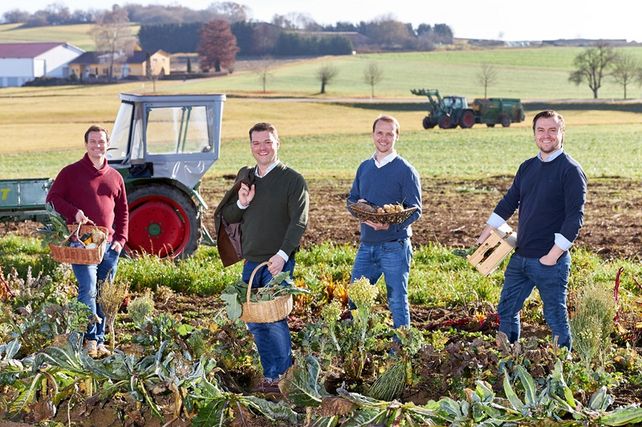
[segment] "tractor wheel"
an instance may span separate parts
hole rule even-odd
[[[439,120],[438,124],[441,129],[448,129],[452,127],[452,121],[450,116],[443,115]]]
[[[467,111],[464,111],[460,119],[459,123],[461,128],[472,128],[475,123],[475,117],[473,112],[469,110],[465,110]]]
[[[511,123],[510,117],[506,116],[503,116],[501,119],[501,123],[502,127],[509,127]]]
[[[129,251],[135,253],[151,253],[160,257],[181,258],[189,256],[198,246],[201,231],[197,208],[191,199],[185,193],[174,187],[159,183],[137,187],[128,195],[129,211],[129,238],[127,244]]]
[[[435,123],[433,123],[430,116],[425,116],[422,122],[424,129],[430,129],[434,127],[435,125]]]

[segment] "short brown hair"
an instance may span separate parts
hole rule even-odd
[[[544,110],[535,115],[532,122],[532,128],[534,133],[535,131],[537,119],[538,120],[541,118],[555,118],[560,124],[560,129],[564,135],[565,129],[565,121],[562,115],[554,110]]]
[[[390,123],[392,123],[395,127],[395,131],[398,138],[400,131],[400,125],[397,119],[391,116],[387,115],[380,115],[373,123],[372,128],[373,134],[375,131],[376,126],[379,121],[382,121]]]
[[[266,122],[259,122],[250,128],[249,133],[250,142],[252,142],[252,133],[255,132],[260,132],[267,131],[274,136],[277,141],[279,141],[278,133],[274,125],[270,123]]]
[[[84,139],[85,143],[88,143],[89,133],[94,132],[104,132],[106,137],[106,140],[109,141],[109,134],[107,130],[106,129],[96,125],[91,125],[87,130],[84,135]]]

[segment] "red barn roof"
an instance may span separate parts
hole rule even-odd
[[[25,43],[0,43],[0,58],[33,58],[42,54],[58,46],[66,44],[62,42],[60,42]]]

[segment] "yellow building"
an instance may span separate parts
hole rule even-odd
[[[117,79],[136,77],[144,78],[148,76],[148,68],[152,76],[164,76],[170,74],[170,54],[161,49],[150,55],[146,52],[140,51],[136,51],[132,54],[128,56],[122,55],[115,59],[113,65],[112,78]],[[69,63],[69,74],[75,74],[77,78],[83,81],[94,79],[105,79],[109,77],[110,61],[110,54],[99,54],[96,52],[86,52]]]

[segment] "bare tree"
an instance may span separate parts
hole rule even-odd
[[[257,74],[262,87],[262,92],[265,93],[267,92],[267,81],[272,77],[271,71],[276,63],[277,62],[268,57],[262,59],[254,62],[252,66],[253,71]]]
[[[329,65],[326,65],[317,70],[317,77],[321,84],[320,94],[325,94],[325,89],[328,84],[335,78],[339,71],[333,66]]]
[[[623,88],[623,95],[624,99],[627,99],[627,86],[637,80],[642,73],[642,69],[636,59],[632,56],[628,54],[619,52],[615,61],[613,70],[611,74],[616,83],[620,84]]]
[[[366,84],[370,85],[371,89],[371,98],[374,98],[374,87],[383,80],[383,69],[379,67],[379,65],[375,62],[370,62],[366,67],[363,74],[364,80]]]
[[[133,34],[128,17],[127,11],[117,5],[114,5],[111,12],[106,12],[98,16],[92,33],[94,37],[97,52],[107,56],[109,63],[108,79],[112,81],[113,77],[114,64],[120,61],[124,61],[129,54],[131,54],[136,43],[136,38]]]
[[[226,1],[224,2],[215,2],[211,4],[207,9],[219,15],[227,20],[232,23],[239,22],[247,21],[249,8],[247,6],[233,2]]]
[[[593,94],[594,99],[598,99],[598,92],[602,85],[602,81],[609,73],[611,67],[613,67],[617,55],[613,48],[604,44],[598,44],[597,46],[591,47],[586,49],[575,57],[574,62],[575,70],[570,73],[569,80],[579,86],[583,82],[587,83]]]
[[[239,50],[237,46],[236,38],[233,34],[229,22],[222,20],[213,20],[208,23],[203,25],[200,35],[200,39],[198,51],[201,67],[205,72],[213,66],[216,72],[220,72],[222,67],[230,70],[233,66],[236,59],[236,55]]]
[[[484,88],[484,98],[487,98],[487,87],[497,83],[498,79],[498,73],[496,69],[492,64],[486,63],[482,63],[479,71],[477,75],[477,80]]]

